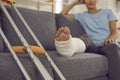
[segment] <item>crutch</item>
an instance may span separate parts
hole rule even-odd
[[[40,60],[35,56],[30,48],[28,43],[25,39],[22,34],[17,27],[17,26],[10,15],[7,10],[3,4],[1,0],[0,1],[0,5],[2,10],[7,17],[10,22],[12,26],[16,32],[24,47],[30,56],[32,60],[36,66],[38,70],[42,75],[45,80],[53,80],[53,79],[44,66]]]
[[[21,62],[14,51],[13,50],[10,43],[9,42],[6,37],[1,28],[0,26],[0,31],[1,37],[2,37],[4,41],[11,53],[15,61],[19,67],[23,74],[26,79],[27,80],[31,80],[31,79],[27,72],[23,66]]]
[[[31,29],[23,17],[19,11],[14,5],[12,2],[11,5],[15,11],[18,15],[21,20],[31,35],[36,43],[37,43],[38,46],[43,48],[42,44],[40,42]],[[58,75],[61,79],[62,80],[66,80],[64,76],[63,75],[54,62],[45,50],[45,55],[50,63],[51,63],[52,66]]]

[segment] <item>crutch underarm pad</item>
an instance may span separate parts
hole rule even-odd
[[[0,0],[8,4],[14,4],[15,2],[15,0]]]
[[[33,53],[37,54],[41,54],[44,55],[45,53],[45,49],[37,46],[34,46],[30,45],[30,49],[31,49]],[[12,46],[12,48],[15,52],[16,53],[25,54],[27,52],[24,48],[23,46]]]

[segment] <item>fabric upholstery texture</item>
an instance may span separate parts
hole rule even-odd
[[[27,22],[28,24],[31,28],[37,37],[41,42],[46,49],[49,50],[55,50],[54,43],[55,34],[56,32],[55,20],[54,16],[55,17],[52,13],[42,12],[35,11],[26,9],[19,8],[19,10]],[[4,14],[2,14],[2,21],[1,21],[4,32],[4,33],[8,35],[6,35],[11,44],[11,45],[16,46],[20,46],[22,45],[20,40],[19,39],[15,31],[14,30],[11,26],[11,25]],[[20,30],[23,35],[30,45],[36,45],[35,41],[32,38],[29,33],[26,29],[23,24],[18,17],[17,15],[16,17],[16,13],[10,8],[8,8],[8,10],[10,13],[16,24]],[[8,51],[7,47],[5,47],[5,51]]]
[[[35,34],[41,42],[43,46],[47,50],[49,55],[51,56],[54,61],[66,78],[68,80],[108,80],[106,74],[107,76],[108,70],[108,61],[106,57],[102,55],[91,53],[76,54],[72,57],[65,57],[61,56],[56,52],[54,43],[55,35],[57,29],[62,26],[69,26],[70,30],[71,30],[72,36],[80,38],[79,37],[85,33],[79,23],[80,22],[73,20],[73,21],[60,14],[55,14],[57,15],[47,12],[30,10],[30,9],[19,8],[20,12],[21,12],[25,19],[28,23]],[[7,47],[4,43],[3,45],[4,51],[0,53],[0,79],[3,80],[25,80],[20,70],[12,56],[8,51]],[[7,19],[5,15],[2,12],[0,13],[1,17],[1,24],[2,28],[8,39],[12,45],[13,46],[20,46],[22,45],[21,42],[16,34],[16,33]],[[27,54],[17,54],[19,57],[24,66],[33,80],[44,80],[40,74],[39,73],[33,62],[31,60],[29,55]],[[11,8],[7,8],[15,22],[18,26],[18,27],[30,45],[36,45],[36,44],[24,26],[16,15],[16,14]],[[53,69],[48,61],[45,56],[41,55],[35,55],[39,57],[39,58],[45,66],[46,68],[49,72],[54,78],[54,80],[60,80]]]
[[[72,57],[65,57],[61,56],[60,58],[60,55],[56,52],[49,52],[49,53],[55,62],[59,67],[60,69],[63,73],[67,79],[68,80],[87,80],[91,78],[91,79],[97,77],[103,76],[107,74],[108,70],[108,62],[106,57],[104,56],[92,53],[85,53],[81,54],[79,53],[75,55]]]
[[[1,63],[0,61],[0,74],[1,72],[0,76],[0,79],[3,80],[26,80],[23,75],[16,63],[11,54],[9,53],[0,53],[1,58],[0,59]],[[20,60],[24,66],[30,76],[32,80],[44,80],[40,73],[38,71],[36,67],[32,61],[29,55],[27,54],[18,54],[18,56]],[[53,77],[54,77],[53,75],[51,66],[45,57],[46,56],[36,55],[41,61],[45,66],[48,71],[51,75]]]

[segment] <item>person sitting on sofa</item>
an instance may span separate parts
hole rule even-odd
[[[85,44],[84,41],[81,40],[81,39],[78,38],[79,40],[76,40],[78,44],[75,43],[75,40],[73,40],[72,36],[70,34],[69,28],[66,27],[63,28],[63,27],[58,30],[56,34],[55,45],[58,52],[63,55],[65,55],[66,56],[66,53],[67,53],[67,57],[69,55],[69,56],[72,56],[76,52],[76,50],[80,52],[80,50],[81,50],[81,52],[84,52],[86,48],[87,49],[86,51],[88,51],[88,52],[96,52],[96,53],[103,54],[108,58],[108,61],[109,61],[109,73],[108,73],[108,77],[110,78],[110,80],[120,80],[120,76],[119,75],[120,74],[120,51],[118,45],[116,44],[115,40],[117,36],[117,26],[116,26],[117,19],[113,13],[110,9],[97,9],[96,5],[97,5],[98,0],[77,0],[73,2],[72,4],[69,5],[62,10],[61,14],[65,15],[65,16],[67,16],[68,18],[70,18],[70,19],[75,19],[78,20],[81,24],[83,26],[83,28],[86,33],[89,34],[90,38],[96,46],[96,47],[91,47],[91,48],[88,48],[88,49],[85,47]],[[78,5],[78,4],[85,4],[88,10],[88,11],[82,13],[77,13],[77,14],[70,14],[68,13],[76,5]],[[114,45],[113,50],[111,51],[109,50],[109,48],[111,45]],[[70,54],[68,53],[67,52],[70,52]],[[68,51],[65,53],[65,51]],[[84,37],[82,37],[83,39]],[[83,46],[81,47],[81,45]],[[83,49],[81,50],[81,48]],[[115,52],[114,50],[116,50]],[[117,49],[114,49],[117,48]]]

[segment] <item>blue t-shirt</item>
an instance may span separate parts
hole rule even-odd
[[[75,19],[79,21],[80,21],[80,22],[83,27],[83,28],[87,34],[89,34],[91,38],[96,45],[97,46],[103,46],[104,42],[108,37],[110,35],[110,31],[109,22],[114,20],[118,20],[117,19],[113,13],[110,9],[101,9],[98,13],[94,14],[91,14],[87,12],[81,13],[79,13],[75,14]]]

